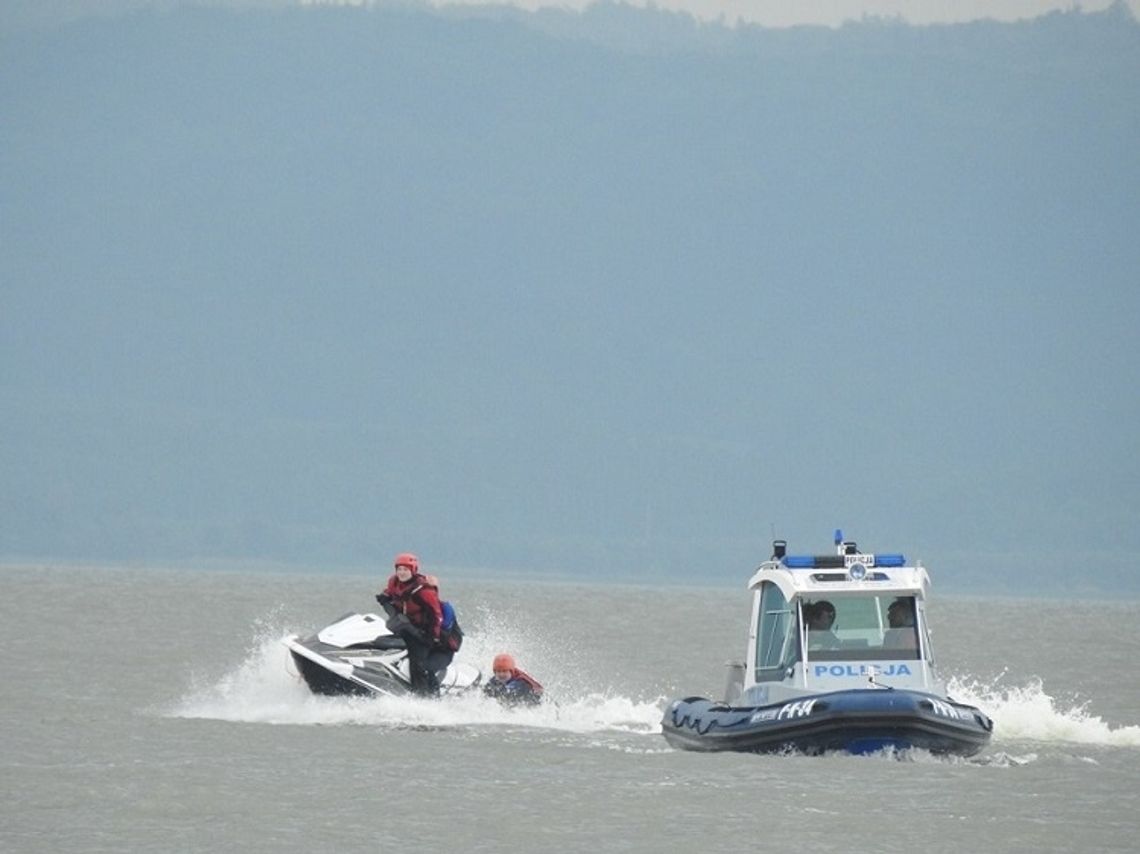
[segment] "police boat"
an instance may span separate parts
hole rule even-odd
[[[836,555],[787,555],[785,540],[775,540],[771,559],[762,563],[748,583],[753,598],[745,662],[730,662],[725,699],[719,702],[696,696],[670,702],[662,720],[663,736],[672,747],[695,751],[800,752],[808,754],[841,751],[858,754],[918,747],[934,754],[969,756],[981,751],[990,741],[994,724],[980,709],[952,700],[936,673],[925,609],[931,579],[920,561],[910,566],[902,554],[865,554],[835,531]]]
[[[410,694],[412,690],[404,639],[389,629],[389,619],[373,613],[349,613],[309,636],[291,635],[284,640],[298,673],[313,693],[324,695],[352,695],[365,696]],[[462,693],[482,683],[482,670],[470,664],[453,661],[437,668],[442,695]],[[432,666],[432,656],[428,656],[428,667]]]

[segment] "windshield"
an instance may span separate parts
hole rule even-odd
[[[808,599],[801,600],[802,619],[806,628],[808,657],[815,660],[882,660],[917,659],[921,656],[916,616],[916,604],[913,596],[861,596]]]
[[[787,668],[800,659],[796,617],[793,603],[787,601],[777,586],[766,581],[762,587],[756,639],[756,682],[779,681],[785,677]]]

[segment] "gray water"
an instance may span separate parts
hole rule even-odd
[[[315,698],[292,673],[281,637],[314,629],[347,611],[371,609],[381,576],[11,567],[4,569],[0,613],[6,642],[0,708],[0,852],[121,851],[587,851],[1135,851],[1140,849],[1140,726],[1136,603],[934,598],[930,608],[939,667],[956,697],[982,706],[997,722],[993,744],[974,760],[903,757],[704,755],[668,749],[657,726],[668,698],[693,694],[721,696],[725,660],[741,656],[749,599],[742,589],[603,586],[501,578],[444,580],[444,592],[457,606],[468,636],[461,655],[485,667],[495,652],[509,650],[547,686],[550,702],[537,710],[507,711],[479,696],[444,700]]]

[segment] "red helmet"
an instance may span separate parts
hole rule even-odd
[[[401,553],[396,556],[394,560],[394,567],[406,566],[412,569],[414,574],[419,572],[419,562],[417,556],[411,553]]]
[[[516,664],[513,656],[507,653],[500,653],[493,658],[492,671],[507,670],[512,671],[516,669]]]

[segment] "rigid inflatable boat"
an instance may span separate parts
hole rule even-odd
[[[836,530],[836,555],[788,555],[784,540],[774,541],[772,558],[761,565],[747,584],[753,596],[745,661],[731,664],[724,701],[692,696],[669,703],[662,722],[664,738],[674,747],[696,751],[797,752],[816,754],[833,750],[854,753],[920,748],[936,754],[973,755],[988,745],[994,724],[980,709],[953,700],[936,674],[925,609],[931,578],[921,563],[908,564],[903,554],[863,553]]]

